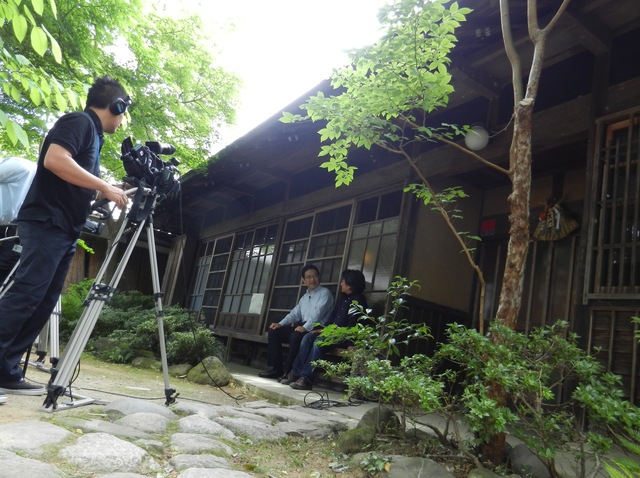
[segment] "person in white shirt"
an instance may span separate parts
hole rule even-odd
[[[299,350],[302,338],[318,324],[324,325],[330,316],[333,308],[333,295],[329,290],[320,284],[320,274],[316,265],[308,264],[301,270],[301,279],[307,290],[298,303],[280,322],[271,323],[268,332],[268,364],[272,369],[258,373],[261,378],[276,378],[280,380],[288,375]],[[289,349],[286,360],[283,365],[283,343],[289,343]]]

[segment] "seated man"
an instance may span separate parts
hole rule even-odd
[[[314,368],[312,362],[321,359],[328,348],[345,348],[352,344],[344,342],[327,346],[322,345],[322,339],[317,340],[323,327],[317,327],[303,338],[298,354],[293,364],[291,372],[281,383],[288,384],[294,389],[303,390],[312,390]],[[366,309],[367,305],[366,299],[363,294],[366,284],[363,273],[358,270],[348,269],[343,271],[340,285],[342,296],[336,305],[329,322],[321,325],[323,326],[334,324],[339,327],[353,327],[361,315],[360,311],[350,311],[354,302]]]
[[[303,337],[318,323],[324,324],[330,314],[333,302],[333,296],[328,289],[320,285],[320,276],[318,268],[314,265],[310,264],[303,267],[301,274],[302,282],[307,287],[307,291],[294,308],[279,322],[270,324],[268,332],[268,363],[272,368],[267,371],[260,372],[259,376],[265,378],[276,378],[281,379],[287,376],[291,369],[291,365],[297,354]],[[289,349],[286,361],[283,368],[283,344],[289,342]]]

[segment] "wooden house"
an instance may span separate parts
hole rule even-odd
[[[415,179],[408,165],[378,149],[352,151],[350,161],[359,168],[352,186],[335,188],[333,175],[321,168],[319,123],[282,124],[279,112],[216,155],[205,171],[185,175],[181,201],[163,202],[156,213],[156,227],[175,234],[163,279],[168,300],[187,306],[227,342],[230,360],[261,361],[268,324],[282,318],[294,305],[301,293],[299,270],[307,262],[319,266],[323,283],[336,291],[341,270],[348,267],[363,269],[370,303],[381,308],[389,281],[398,274],[422,283],[411,301],[411,319],[426,322],[440,338],[445,323],[455,321],[477,326],[478,296],[476,278],[440,218],[402,190]],[[579,225],[570,235],[556,240],[538,240],[532,235],[518,328],[523,331],[565,319],[610,370],[622,375],[627,397],[640,404],[640,351],[631,317],[640,315],[640,7],[635,0],[574,0],[549,39],[534,116],[531,230],[533,234],[549,198],[558,198],[565,215]],[[508,162],[513,104],[510,68],[502,42],[498,4],[495,0],[460,1],[475,9],[456,33],[459,41],[450,59],[455,90],[447,109],[433,114],[433,123],[482,124],[490,134],[489,142],[479,153],[488,160],[504,166]],[[483,236],[476,253],[487,281],[487,297],[483,305],[487,319],[495,314],[509,231],[507,197],[511,189],[506,178],[449,146],[433,144],[415,152],[421,170],[438,188],[461,185],[470,197],[459,204],[464,216],[459,229]],[[514,36],[526,66],[532,53],[523,15],[513,12]],[[327,81],[282,109],[292,113],[316,91],[332,94]],[[556,0],[540,0],[543,22],[560,2]],[[526,1],[508,2],[521,8]]]

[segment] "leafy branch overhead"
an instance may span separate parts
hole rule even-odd
[[[35,52],[35,59],[41,59],[48,55],[59,65],[62,61],[62,53],[60,45],[43,22],[46,10],[43,0],[33,0],[26,2],[15,0],[1,0],[0,5],[0,37],[0,58],[3,99],[0,111],[0,125],[5,132],[11,145],[25,147],[29,145],[28,133],[24,128],[24,121],[20,121],[20,113],[14,108],[5,108],[6,102],[20,103],[24,100],[30,101],[31,107],[39,107],[43,105],[50,109],[55,107],[60,111],[64,111],[70,106],[76,108],[80,106],[79,91],[76,84],[59,80],[44,73],[26,51]],[[54,0],[49,0],[48,12],[53,18],[57,18],[57,8]]]
[[[459,187],[440,192],[436,191],[419,168],[414,157],[417,146],[427,142],[444,142],[457,146],[453,139],[466,133],[468,128],[449,124],[433,124],[429,114],[445,108],[453,89],[448,68],[450,61],[449,56],[457,41],[455,31],[471,11],[447,0],[415,1],[402,0],[382,8],[379,17],[385,35],[375,44],[353,53],[351,64],[335,71],[330,84],[339,93],[328,98],[321,91],[300,107],[307,115],[283,114],[281,121],[285,123],[310,120],[327,120],[326,126],[318,131],[322,142],[320,156],[329,158],[320,166],[335,174],[335,187],[352,183],[357,168],[348,162],[349,152],[355,148],[365,148],[369,150],[375,145],[390,153],[399,155],[406,160],[419,182],[408,186],[405,190],[439,213],[456,239],[466,260],[477,275],[481,289],[481,304],[484,297],[484,281],[482,273],[474,260],[472,244],[480,238],[467,232],[459,232],[453,222],[461,217],[461,210],[453,205],[453,200],[467,197]],[[479,309],[479,323],[483,324],[483,309]],[[474,158],[485,161],[476,154],[468,151]]]
[[[436,141],[439,136],[450,138],[463,131],[454,127],[428,124],[428,114],[447,106],[449,96],[453,91],[448,65],[448,57],[456,42],[455,31],[471,9],[459,8],[456,2],[447,7],[444,0],[433,2],[402,1],[381,10],[380,17],[385,34],[377,44],[361,49],[354,54],[350,65],[335,71],[330,84],[341,94],[327,98],[320,92],[300,107],[308,113],[304,116],[284,113],[282,122],[327,120],[327,126],[318,131],[322,142],[329,141],[322,147],[321,156],[330,156],[324,167],[341,175],[341,184],[350,184],[354,170],[346,160],[349,150],[354,147],[370,149],[375,144],[393,153],[408,155],[407,151],[415,142]]]
[[[0,0],[0,15],[5,16],[0,31],[2,47],[0,54],[2,86],[4,95],[0,97],[0,144],[6,152],[35,159],[38,145],[53,120],[65,112],[82,109],[87,89],[95,77],[107,74],[119,79],[133,98],[134,103],[128,114],[126,126],[105,143],[100,163],[118,177],[123,175],[120,157],[120,143],[128,135],[140,142],[151,140],[175,144],[183,169],[195,168],[207,162],[222,126],[233,122],[239,79],[216,65],[214,40],[196,16],[171,18],[154,13],[144,0],[121,0],[76,2],[72,0],[48,0],[46,7],[43,0]]]

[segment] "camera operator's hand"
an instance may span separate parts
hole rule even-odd
[[[106,184],[106,187],[102,190],[99,191],[98,199],[103,197],[109,200],[115,202],[116,206],[122,209],[127,206],[128,198],[124,190],[114,185]]]

